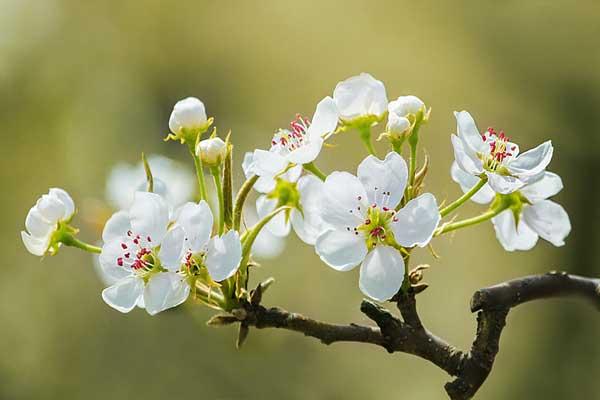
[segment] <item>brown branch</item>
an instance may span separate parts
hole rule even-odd
[[[353,324],[339,325],[319,321],[278,308],[265,308],[255,301],[244,304],[243,309],[235,310],[234,316],[218,316],[211,320],[213,325],[223,325],[241,321],[240,336],[246,337],[248,327],[262,328],[279,328],[295,331],[318,339],[325,344],[337,342],[351,342],[368,343],[382,347],[389,352],[401,352],[414,355],[429,361],[457,379],[445,385],[446,392],[452,400],[464,400],[472,398],[488,377],[499,349],[499,341],[510,308],[529,301],[546,298],[575,296],[590,299],[600,310],[600,280],[562,273],[553,272],[545,274],[524,277],[479,290],[472,296],[471,311],[477,313],[477,332],[470,351],[463,352],[429,332],[422,324],[417,311],[415,291],[411,290],[395,299],[403,319],[398,318],[382,307],[365,299],[361,305],[361,311],[376,323],[378,328]]]

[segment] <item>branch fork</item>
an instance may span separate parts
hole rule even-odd
[[[251,326],[258,329],[275,328],[291,330],[319,340],[326,345],[338,342],[352,342],[372,344],[383,348],[390,353],[399,352],[411,354],[429,361],[445,371],[455,379],[444,386],[449,398],[453,400],[464,400],[473,398],[491,372],[499,346],[500,339],[510,309],[526,302],[548,298],[577,297],[587,299],[600,311],[600,280],[559,272],[551,272],[544,274],[527,276],[478,290],[472,297],[470,306],[473,313],[477,313],[477,330],[470,351],[462,351],[433,334],[424,327],[417,310],[416,295],[420,289],[411,287],[407,293],[398,296],[394,300],[401,316],[397,317],[384,307],[368,300],[363,300],[359,309],[377,325],[367,326],[354,324],[342,325],[323,322],[276,307],[268,308],[261,305],[262,289],[260,285],[250,294],[250,300],[241,303],[241,308],[233,310],[231,314],[214,316],[208,323],[216,326],[240,323],[237,345],[242,346]]]

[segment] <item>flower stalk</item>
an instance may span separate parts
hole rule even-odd
[[[458,208],[466,202],[478,192],[487,182],[487,176],[483,175],[480,179],[478,183],[460,197],[453,202],[444,207],[440,211],[440,215],[443,217],[449,214]]]
[[[219,235],[222,235],[224,231],[225,219],[225,211],[224,196],[222,184],[221,179],[221,168],[217,166],[215,167],[211,167],[210,170],[213,177],[214,184],[218,199],[219,209],[218,232]]]
[[[199,187],[200,195],[200,200],[207,200],[207,194],[202,161],[199,156],[196,155],[195,148],[195,144],[188,144],[188,148],[191,155],[194,161],[195,168]]]

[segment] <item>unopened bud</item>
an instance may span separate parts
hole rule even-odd
[[[222,139],[218,137],[214,137],[200,141],[196,148],[196,153],[201,159],[204,164],[210,166],[217,166],[221,164],[225,158],[227,154],[227,144]]]

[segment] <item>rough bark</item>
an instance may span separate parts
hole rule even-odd
[[[237,322],[241,322],[240,331],[245,339],[249,327],[285,329],[302,333],[306,336],[317,338],[323,343],[348,342],[366,343],[382,347],[390,353],[397,352],[411,354],[429,361],[456,378],[444,386],[451,400],[465,400],[473,397],[490,374],[499,348],[500,338],[510,309],[526,302],[540,299],[562,297],[580,297],[590,300],[600,311],[600,280],[559,272],[551,272],[546,274],[527,276],[478,290],[471,299],[471,311],[477,314],[477,330],[470,351],[460,350],[430,332],[423,326],[416,307],[416,291],[412,290],[397,297],[395,301],[402,318],[398,318],[381,306],[367,300],[361,302],[361,311],[376,323],[377,327],[353,324],[343,325],[333,324],[316,320],[278,308],[266,308],[259,304],[261,293],[255,296],[258,300],[244,304],[244,309],[235,310],[234,316],[218,316],[213,321],[213,325],[222,325]]]

